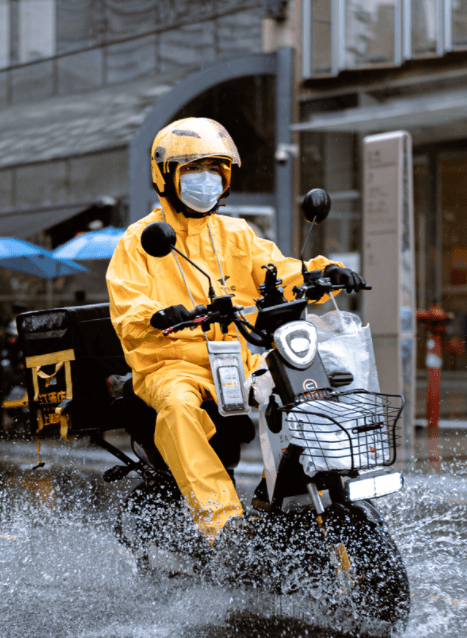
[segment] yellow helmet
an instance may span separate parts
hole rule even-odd
[[[151,169],[153,181],[158,194],[169,199],[176,209],[179,207],[174,200],[179,200],[179,179],[180,167],[188,163],[207,158],[219,158],[224,190],[221,198],[226,196],[230,187],[232,163],[241,165],[238,151],[230,135],[222,125],[212,119],[191,117],[175,121],[168,125],[157,134],[154,140],[151,151]]]

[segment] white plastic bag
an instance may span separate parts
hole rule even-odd
[[[385,428],[378,428],[378,422],[382,419],[375,409],[375,416],[369,416],[367,409],[360,410],[357,405],[349,406],[348,404],[321,400],[309,401],[295,407],[293,411],[287,415],[289,433],[293,436],[291,443],[304,448],[299,460],[306,474],[311,477],[320,471],[358,469],[381,465],[388,461],[390,454],[389,443]],[[337,427],[330,417],[339,423],[341,428]],[[372,428],[373,423],[377,428]]]
[[[307,319],[317,328],[318,338],[318,350],[327,373],[334,371],[347,371],[352,373],[354,380],[352,384],[345,386],[343,390],[365,389],[374,392],[379,392],[380,390],[375,358],[369,323],[363,327],[360,317],[350,312],[334,310],[320,316],[308,314]]]

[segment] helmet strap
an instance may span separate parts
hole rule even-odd
[[[200,212],[194,211],[185,206],[185,210],[182,211],[182,214],[187,218],[192,218],[199,219],[210,216],[218,211],[219,203],[217,202],[213,208],[209,211],[205,212]]]

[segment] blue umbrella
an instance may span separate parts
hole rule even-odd
[[[114,250],[125,230],[110,226],[101,230],[92,231],[81,234],[54,250],[53,252],[55,256],[60,258],[81,260],[94,259],[109,259],[112,257]]]
[[[66,275],[71,275],[81,272],[89,272],[88,269],[81,265],[65,259],[61,259],[55,256],[52,252],[28,242],[15,238],[5,237],[0,239],[0,266],[5,268],[30,274],[41,278],[50,279]]]

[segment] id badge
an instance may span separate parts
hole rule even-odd
[[[225,416],[241,414],[248,414],[252,409],[248,405],[245,388],[244,389],[245,379],[243,364],[241,354],[241,344],[237,341],[228,341],[224,342],[208,341],[207,345],[210,363],[217,395],[219,412]]]

